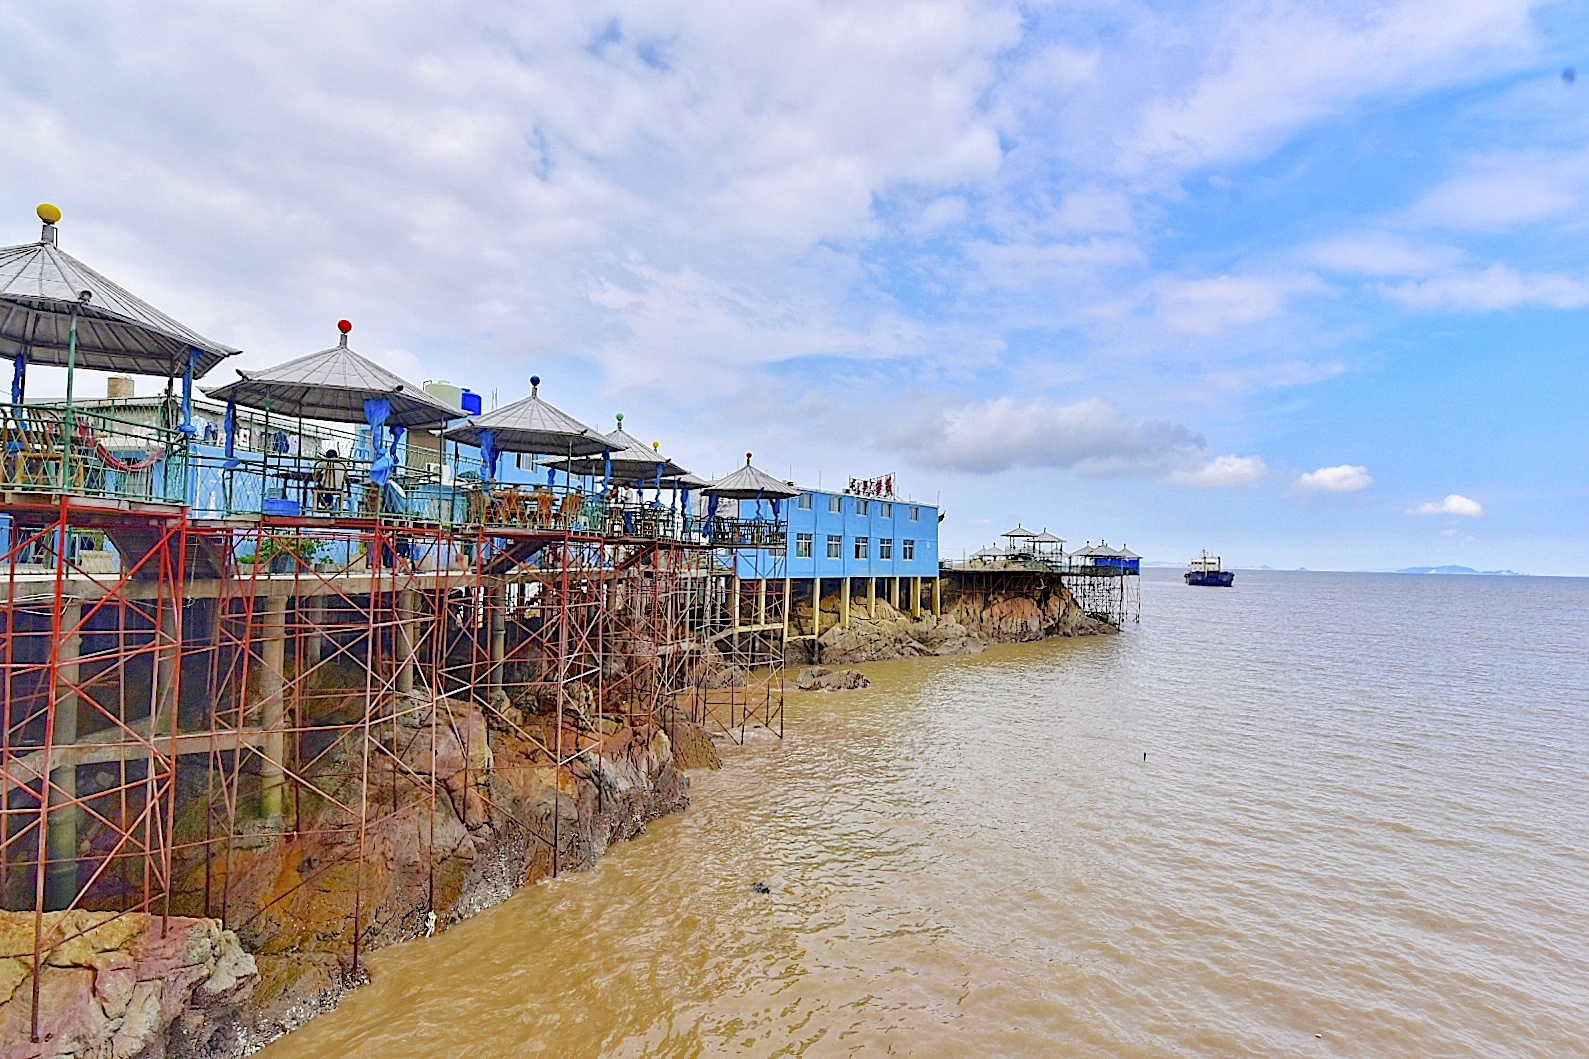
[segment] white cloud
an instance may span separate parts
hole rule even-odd
[[[1204,336],[1217,336],[1228,329],[1271,319],[1282,312],[1289,297],[1298,293],[1323,290],[1323,285],[1313,276],[1222,275],[1214,277],[1194,279],[1164,278],[1152,285],[1160,316],[1167,325],[1178,331]]]
[[[1552,273],[1523,272],[1505,264],[1497,263],[1481,271],[1461,271],[1388,286],[1384,289],[1388,296],[1412,308],[1422,310],[1493,311],[1529,305],[1538,305],[1561,309],[1580,308],[1589,304],[1589,279]]]
[[[1258,456],[1239,457],[1235,455],[1221,455],[1195,468],[1173,471],[1169,478],[1171,483],[1179,486],[1204,489],[1233,487],[1254,484],[1263,478],[1268,469],[1264,460]]]
[[[1374,481],[1362,465],[1338,465],[1322,468],[1300,475],[1294,483],[1295,488],[1309,492],[1355,492],[1367,488]]]
[[[1529,42],[1529,0],[1407,0],[1399,3],[1332,5],[1282,1],[1261,6],[1235,5],[1221,10],[1230,21],[1211,34],[1206,26],[1192,25],[1207,38],[1198,42],[1203,69],[1195,84],[1159,95],[1143,110],[1137,127],[1125,141],[1124,169],[1139,173],[1156,164],[1183,169],[1260,154],[1302,128],[1382,94],[1406,94],[1462,76],[1478,78],[1499,57],[1518,54]]]
[[[1483,515],[1483,507],[1479,502],[1458,494],[1449,494],[1443,500],[1423,503],[1414,508],[1410,513],[1422,515],[1445,515],[1469,517],[1479,517]]]
[[[1388,234],[1367,232],[1347,235],[1321,241],[1305,248],[1304,255],[1312,264],[1335,271],[1380,276],[1423,276],[1451,267],[1461,260],[1462,252],[1450,246],[1421,243]]]
[[[1535,152],[1500,154],[1474,160],[1468,169],[1434,188],[1410,211],[1413,219],[1453,229],[1498,231],[1557,219],[1580,213],[1589,194],[1589,152],[1558,154]]]
[[[1023,402],[1003,396],[992,400],[949,403],[881,436],[883,446],[900,452],[919,466],[978,473],[995,473],[1018,467],[1064,468],[1095,476],[1152,473],[1203,443],[1184,427],[1167,423],[1131,423],[1110,403],[1101,396],[1063,405],[1042,398]]]

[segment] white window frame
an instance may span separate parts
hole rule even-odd
[[[869,559],[869,538],[864,536],[859,536],[854,539],[854,558],[858,561],[865,561]]]
[[[880,517],[887,519],[892,519],[893,515],[893,505],[889,502],[880,502]]]
[[[883,537],[878,539],[878,559],[881,561],[891,561],[893,557],[893,539],[888,537]]]
[[[795,558],[812,559],[813,539],[813,533],[797,533],[795,544]]]
[[[829,495],[829,504],[828,509],[830,513],[842,513],[842,498],[838,495]]]
[[[858,498],[855,502],[855,513],[859,516],[867,516],[869,513],[869,504],[867,500]]]
[[[902,542],[902,557],[903,561],[914,561],[915,557],[915,547],[916,541],[913,539],[904,539]]]
[[[827,537],[827,558],[831,560],[836,559],[842,559],[842,545],[843,539],[841,535],[828,534]]]
[[[811,493],[807,492],[801,494],[798,500],[798,507],[803,510],[811,510],[813,507],[813,497]]]
[[[920,511],[919,506],[912,505],[910,509],[910,514],[909,516],[911,521],[919,521]]]

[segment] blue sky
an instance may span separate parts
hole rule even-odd
[[[698,473],[722,473],[748,448],[770,469],[814,484],[895,471],[910,492],[945,505],[944,553],[976,548],[1015,520],[1177,561],[1206,546],[1241,564],[1366,569],[1441,563],[1589,575],[1589,444],[1583,379],[1589,318],[1589,12],[1582,4],[1465,0],[1327,3],[1002,3],[967,0],[392,3],[126,6],[25,2],[0,10],[0,109],[9,142],[0,182],[0,243],[34,238],[33,204],[48,199],[64,208],[63,246],[260,366],[331,344],[337,317],[355,320],[354,346],[415,379],[446,378],[512,400],[539,373],[548,398],[603,427],[615,412]]]

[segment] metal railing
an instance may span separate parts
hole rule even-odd
[[[176,504],[185,502],[189,472],[189,438],[178,430],[150,425],[92,409],[67,409],[59,405],[8,405],[0,415],[0,487],[12,492],[66,494]]]

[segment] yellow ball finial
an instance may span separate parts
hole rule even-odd
[[[660,441],[655,440],[651,443],[654,451],[659,450],[660,446]]]
[[[40,203],[36,209],[36,213],[40,220],[47,224],[55,224],[59,222],[62,216],[61,210],[52,203]]]

